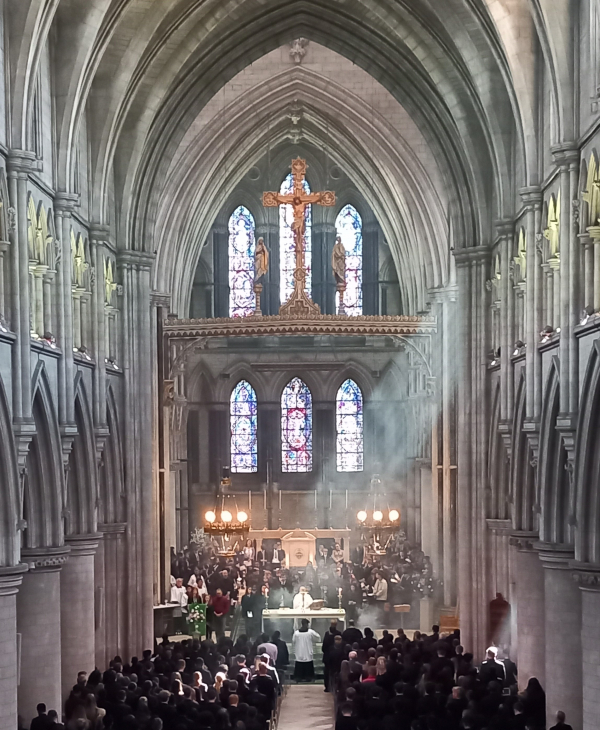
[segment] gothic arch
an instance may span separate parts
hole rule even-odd
[[[505,445],[499,430],[500,414],[500,384],[498,383],[494,391],[488,449],[489,456],[488,463],[488,482],[486,498],[486,517],[494,519],[508,519],[509,515],[508,490],[509,478],[509,461]]]
[[[92,418],[82,377],[79,372],[75,381],[75,420],[77,427],[77,433],[75,437],[69,459],[69,464],[67,472],[65,534],[70,535],[92,534],[96,532],[97,522],[97,479],[95,455],[95,438]]]
[[[29,548],[59,546],[62,542],[63,534],[64,480],[63,465],[61,459],[62,447],[57,417],[54,408],[51,389],[44,364],[39,362],[34,372],[32,380],[32,412],[35,425],[35,434],[30,445],[26,461],[27,468],[23,501],[23,516],[27,523],[23,536],[23,546]]]
[[[20,501],[19,494],[20,488],[16,450],[12,432],[10,412],[2,379],[0,376],[0,482],[1,486],[0,491],[0,566],[16,566],[19,562],[19,542],[17,530],[20,508]]]
[[[118,524],[126,521],[125,514],[122,445],[118,416],[114,394],[110,385],[107,390],[106,406],[108,434],[105,444],[99,469],[99,499],[98,524]]]
[[[538,492],[537,501],[540,511],[540,539],[545,542],[564,544],[570,544],[573,540],[572,519],[573,511],[572,507],[570,478],[567,469],[567,454],[562,437],[556,428],[559,409],[560,384],[558,362],[554,359],[548,375],[542,405],[538,475]]]
[[[360,364],[353,361],[347,361],[343,369],[331,375],[325,387],[326,398],[329,400],[335,400],[337,392],[341,384],[348,379],[353,380],[360,387],[365,403],[373,397],[373,388],[372,377],[368,369]]]
[[[576,455],[575,462],[577,466],[576,477],[576,559],[585,563],[600,563],[600,340],[596,340],[588,364],[582,390],[581,405],[577,434]]]
[[[536,473],[530,444],[523,427],[526,413],[526,396],[525,379],[522,375],[517,391],[516,404],[513,423],[511,477],[510,499],[512,507],[512,514],[513,526],[516,530],[530,532],[536,531],[537,526],[534,512],[535,502],[535,493]]]

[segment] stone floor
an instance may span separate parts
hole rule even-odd
[[[323,686],[322,684],[303,684],[290,686],[281,707],[278,730],[332,730],[334,726],[334,708],[332,695],[323,691]]]

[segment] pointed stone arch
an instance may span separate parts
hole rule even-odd
[[[75,381],[75,400],[74,409],[77,431],[69,457],[67,476],[66,491],[65,530],[66,536],[92,534],[96,532],[96,525],[97,477],[95,455],[95,442],[93,421],[82,376],[79,372]]]
[[[27,524],[22,539],[24,548],[34,548],[59,546],[63,540],[64,476],[61,456],[62,448],[58,421],[54,407],[50,385],[44,363],[39,362],[34,372],[32,380],[32,412],[35,425],[35,431],[26,459],[26,474],[23,498],[23,516]]]
[[[17,525],[20,515],[19,476],[16,450],[12,432],[10,412],[3,383],[0,376],[0,483],[2,487],[0,491],[0,566],[16,566],[19,562],[19,543]]]
[[[576,451],[576,473],[575,477],[576,489],[576,559],[581,562],[600,564],[600,341],[596,340],[588,364],[581,397],[582,407],[579,418]]]
[[[554,358],[546,383],[542,407],[540,434],[540,449],[538,473],[538,492],[537,501],[540,511],[540,539],[547,543],[568,544],[573,543],[573,512],[571,494],[571,485],[568,470],[567,452],[561,435],[556,427],[559,413],[560,380],[558,362]]]
[[[537,529],[537,520],[534,513],[535,501],[536,468],[530,443],[524,430],[524,424],[526,412],[526,394],[525,379],[522,375],[517,391],[516,404],[513,424],[511,478],[510,501],[511,501],[513,526],[517,531],[532,532]]]

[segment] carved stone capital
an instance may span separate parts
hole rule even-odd
[[[559,570],[571,570],[571,563],[574,558],[574,549],[572,545],[566,545],[555,543],[550,543],[539,541],[533,546],[538,550],[540,559],[545,568]]]
[[[99,545],[99,541],[102,537],[101,533],[94,533],[90,534],[76,535],[65,536],[65,543],[70,547],[70,555],[73,557],[94,556]]]
[[[23,574],[28,571],[28,566],[22,562],[21,564],[11,567],[0,567],[0,596],[7,596],[16,595],[22,582]]]
[[[600,592],[600,565],[595,565],[575,562],[571,562],[571,567],[573,570],[573,578],[582,590],[593,592]]]
[[[29,572],[54,572],[60,570],[67,561],[70,553],[70,548],[67,546],[59,546],[61,547],[30,548],[22,550],[21,558],[29,567]]]
[[[509,545],[516,547],[519,552],[535,552],[535,545],[538,540],[538,535],[536,532],[524,531],[516,531],[511,534],[509,541]]]

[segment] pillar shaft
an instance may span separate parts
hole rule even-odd
[[[558,710],[564,710],[572,727],[581,727],[582,719],[582,669],[580,640],[581,634],[581,592],[575,582],[568,561],[573,558],[573,552],[557,546],[543,545],[540,555],[544,570],[545,604],[545,633],[547,649],[545,658],[547,715],[548,720],[554,718]],[[567,641],[556,641],[557,636],[569,637]]]
[[[0,641],[3,649],[0,655],[0,730],[14,730],[17,726],[17,683],[18,679],[17,644],[16,599],[25,566],[20,566],[15,568],[0,568]]]
[[[60,581],[60,629],[62,656],[61,669],[61,679],[63,700],[67,697],[76,680],[78,671],[92,671],[95,666],[94,573],[94,557],[98,544],[98,536],[94,535],[68,537],[67,541],[71,549],[69,559],[62,570]]]
[[[581,727],[585,730],[596,730],[600,725],[600,675],[597,670],[600,663],[600,572],[584,572],[575,574],[575,578],[579,584],[581,591],[581,624],[583,721],[577,726],[567,714],[567,722],[574,727]]]
[[[27,725],[36,714],[36,703],[45,702],[48,708],[60,711],[61,705],[61,589],[60,572],[68,558],[68,547],[23,550],[23,560],[29,564],[31,570],[23,576],[23,581],[17,597],[17,630],[21,635],[20,683],[18,689],[18,702],[19,712]]]
[[[516,550],[515,558],[516,580],[517,643],[519,667],[519,687],[524,690],[530,677],[536,677],[545,687],[545,673],[544,598],[544,572],[538,555],[527,536],[519,534],[510,539]]]

